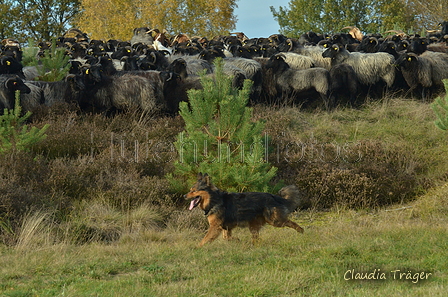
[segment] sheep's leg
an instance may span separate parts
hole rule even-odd
[[[322,100],[324,103],[325,109],[328,111],[332,109],[333,108],[333,104],[332,100],[333,102],[332,96],[330,96],[320,93],[320,96]]]

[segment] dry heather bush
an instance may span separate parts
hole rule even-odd
[[[108,139],[107,132],[97,126],[101,117],[96,117],[84,119],[73,112],[66,112],[68,113],[50,115],[44,119],[36,122],[36,127],[46,123],[50,125],[47,131],[47,138],[43,141],[33,146],[32,151],[37,154],[41,154],[50,159],[61,157],[74,157],[87,154],[94,153],[108,145]]]
[[[434,131],[433,116],[429,107],[422,103],[405,100],[388,100],[369,104],[365,109],[336,110],[329,113],[319,111],[311,112],[302,112],[292,108],[272,109],[261,106],[255,108],[255,116],[267,119],[266,132],[269,136],[269,161],[280,169],[277,178],[284,180],[285,184],[296,183],[308,194],[313,206],[319,209],[329,208],[336,204],[342,204],[348,207],[374,207],[407,201],[414,198],[424,190],[430,188],[436,178],[442,178],[444,159],[441,155],[440,144],[446,144],[445,139]]]
[[[426,166],[405,147],[385,147],[381,143],[373,141],[363,141],[356,145],[357,152],[353,153],[352,158],[333,159],[333,155],[326,160],[322,158],[311,159],[306,157],[298,162],[285,162],[281,165],[284,169],[280,175],[291,183],[295,183],[308,193],[312,206],[317,209],[326,209],[336,205],[341,205],[352,208],[370,208],[408,201],[415,197],[423,187],[427,187],[424,180],[418,177],[419,173]]]
[[[178,203],[180,196],[173,194],[163,175],[172,167],[170,160],[174,158],[170,145],[181,128],[181,121],[166,117],[151,118],[133,114],[121,114],[111,118],[89,114],[78,115],[73,111],[69,111],[49,112],[33,117],[33,124],[37,127],[50,124],[46,140],[34,145],[31,152],[0,155],[0,225],[11,227],[0,228],[0,235],[6,235],[6,229],[15,232],[19,228],[23,214],[36,209],[44,209],[54,213],[56,222],[63,222],[69,217],[77,201],[86,200],[94,200],[98,195],[106,197],[113,207],[122,211],[126,209],[138,207],[146,203],[169,208]]]
[[[150,176],[142,174],[144,170],[145,164],[117,162],[112,162],[98,158],[93,158],[88,156],[75,159],[64,158],[60,158],[53,160],[49,163],[50,173],[49,177],[45,182],[48,188],[60,195],[66,196],[71,200],[91,199],[95,198],[98,194],[104,195],[113,206],[125,209],[126,207],[139,205],[145,202],[149,202],[155,205],[171,205],[176,203],[176,197],[171,194],[168,182],[161,177],[157,176]]]
[[[42,208],[51,208],[60,203],[57,199],[49,199],[50,195],[47,192],[43,184],[49,174],[49,171],[44,160],[38,157],[34,158],[29,154],[24,152],[11,152],[0,156],[0,221],[4,222],[8,221],[11,226],[16,227],[19,223],[17,218],[29,211]]]

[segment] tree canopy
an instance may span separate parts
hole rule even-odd
[[[101,39],[118,39],[129,40],[132,36],[133,29],[139,27],[155,28],[176,34],[183,33],[192,35],[211,36],[228,33],[235,28],[236,20],[233,10],[237,7],[236,0],[104,0],[100,1],[88,0],[0,0],[0,17],[2,21],[0,25],[0,39],[13,38],[25,43],[29,38],[36,41],[47,40],[60,36],[71,27],[76,27],[89,34],[90,38]]]
[[[234,10],[237,6],[235,0],[124,0],[104,0],[100,2],[93,0],[81,0],[81,5],[82,9],[76,21],[78,27],[93,38],[100,39],[117,39],[130,40],[134,28],[143,27],[156,28],[162,31],[164,30],[170,33],[184,33],[192,35],[209,36],[213,36],[221,34],[228,34],[231,30],[235,28],[236,18],[234,15]]]
[[[175,34],[180,33],[210,37],[218,35],[225,35],[235,28],[236,18],[234,11],[237,6],[237,0],[106,0],[99,1],[89,0],[0,0],[0,39],[13,38],[26,43],[30,38],[35,41],[48,40],[60,36],[71,27],[77,27],[96,39],[130,39],[134,28],[143,27],[155,28]],[[446,20],[448,13],[448,2],[444,0],[363,0],[356,1],[342,0],[291,0],[287,7],[271,8],[274,19],[279,23],[281,33],[293,37],[311,30],[326,33],[339,32],[344,26],[356,26],[366,33],[381,32],[393,29],[399,29],[409,33],[421,33],[425,29],[436,29],[439,22]]]
[[[339,32],[344,26],[355,26],[367,33],[381,33],[388,30],[402,30],[406,32],[414,31],[419,33],[424,29],[434,29],[448,14],[448,3],[444,0],[430,0],[426,1],[412,0],[361,0],[357,1],[341,0],[291,0],[288,7],[280,7],[277,11],[273,6],[271,9],[274,17],[278,22],[280,26],[280,32],[288,36],[294,37],[308,31],[331,33]]]
[[[29,39],[40,40],[51,40],[51,38],[59,36],[70,26],[75,16],[78,12],[79,4],[79,0],[16,0],[14,1],[6,0],[0,2],[0,16],[2,20],[0,27],[0,32],[2,39],[12,37],[23,42]]]

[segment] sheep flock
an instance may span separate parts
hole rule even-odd
[[[417,34],[409,35],[403,32],[392,30],[382,34],[363,34],[357,27],[346,27],[340,30],[345,33],[330,34],[304,33],[298,38],[290,38],[281,34],[274,34],[266,38],[249,38],[243,33],[232,33],[226,36],[217,36],[211,39],[183,34],[173,35],[145,27],[135,28],[129,41],[90,39],[87,34],[72,28],[56,39],[56,43],[45,41],[38,44],[36,59],[41,59],[52,45],[62,49],[69,58],[70,70],[63,79],[53,82],[38,81],[44,65],[23,66],[23,49],[20,43],[11,38],[2,41],[0,57],[0,111],[14,106],[15,92],[20,91],[21,104],[24,111],[32,111],[43,106],[50,107],[58,103],[74,103],[81,111],[108,113],[137,109],[149,114],[177,114],[180,101],[188,101],[187,90],[192,89],[201,89],[200,73],[213,76],[214,68],[213,60],[223,58],[223,71],[232,78],[234,88],[241,88],[245,79],[253,80],[249,104],[293,104],[299,106],[323,106],[328,109],[341,105],[358,106],[368,98],[377,99],[389,94],[421,100],[431,100],[445,91],[442,79],[448,79],[448,21],[440,22],[441,30],[429,31],[424,37]]]

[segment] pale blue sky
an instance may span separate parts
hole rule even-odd
[[[289,7],[290,0],[239,0],[235,3],[239,6],[234,12],[237,18],[236,28],[233,32],[243,32],[250,38],[267,37],[273,34],[279,33],[279,25],[274,19],[269,6],[273,6],[277,11],[280,6],[285,7]]]

